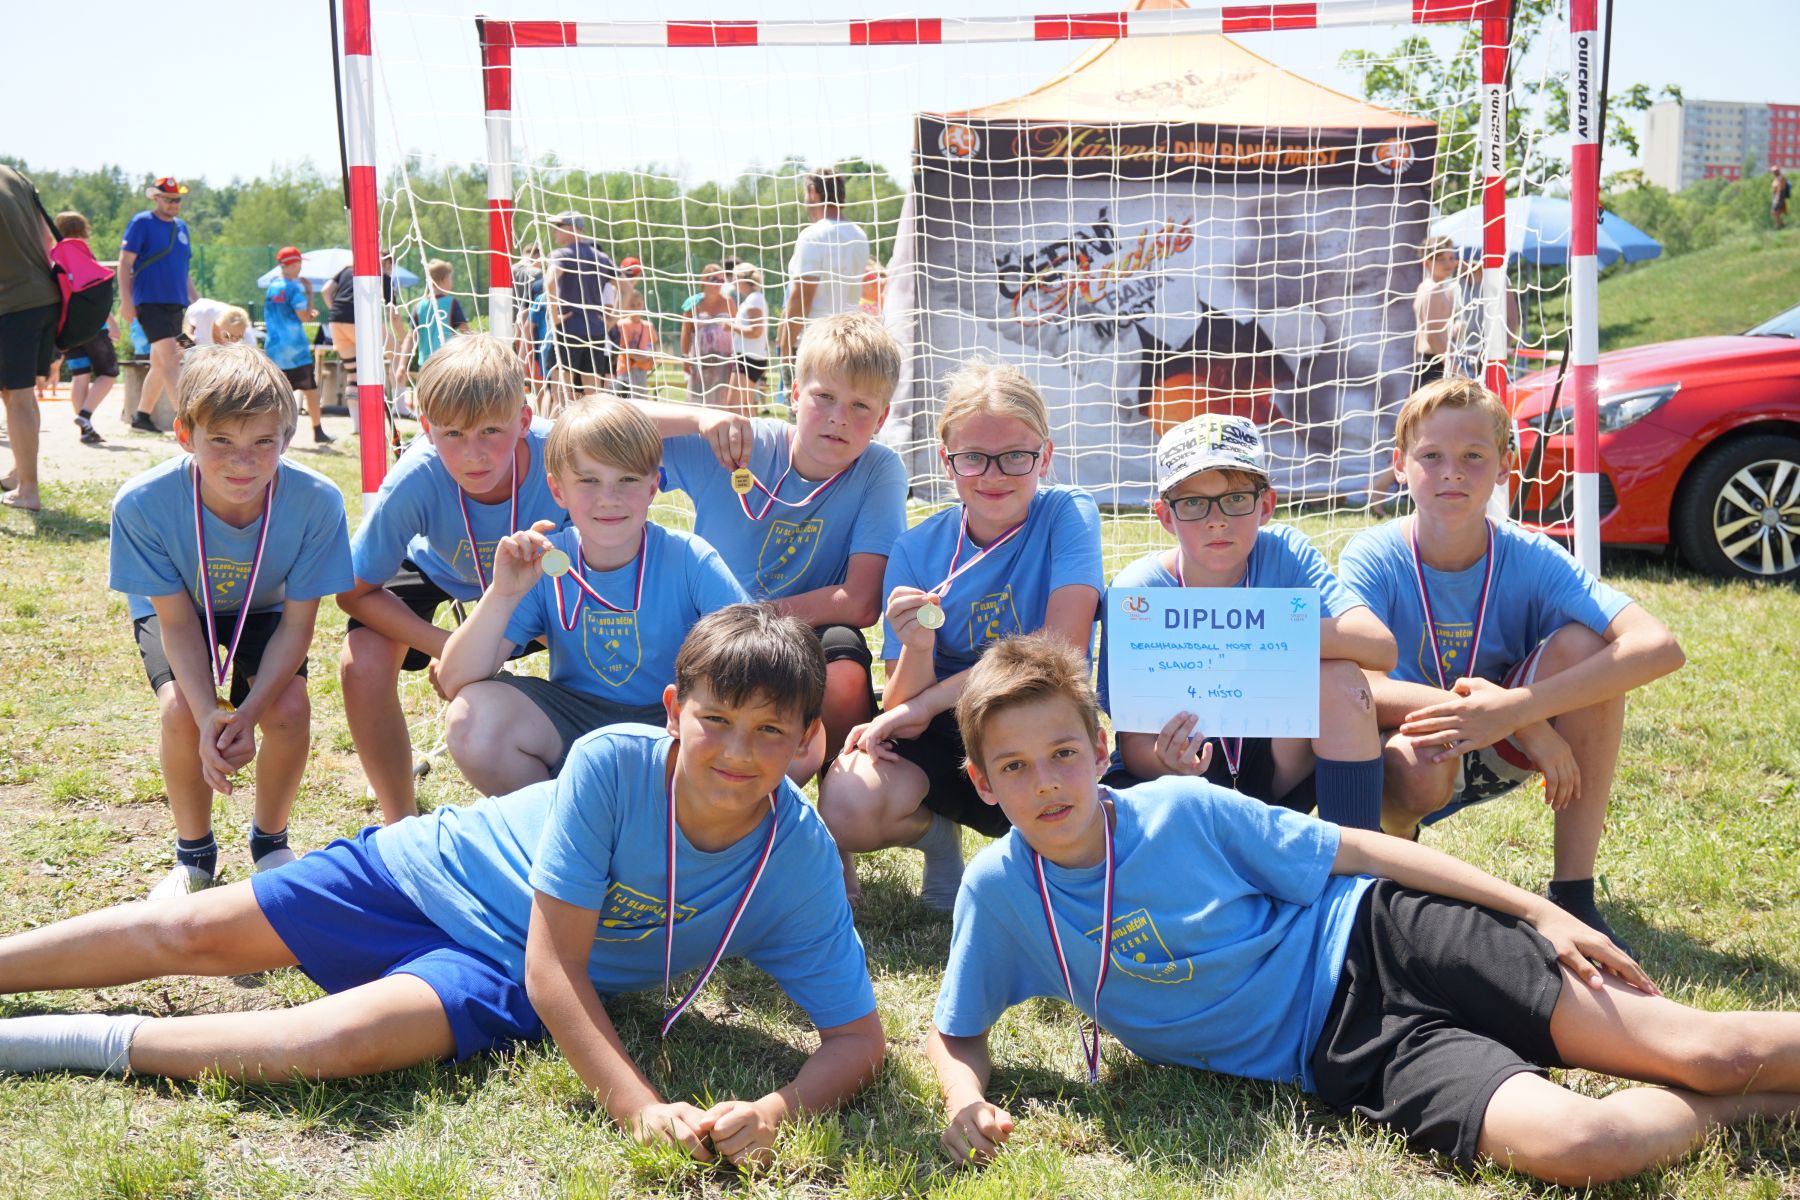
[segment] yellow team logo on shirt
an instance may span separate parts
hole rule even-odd
[[[1172,962],[1171,955],[1146,908],[1141,908],[1114,918],[1110,940],[1113,965],[1120,971],[1148,982],[1164,984],[1180,984],[1193,980],[1194,968],[1191,958]],[[1088,939],[1097,939],[1100,931],[1098,927],[1087,932]]]
[[[778,519],[771,521],[759,554],[756,575],[759,590],[766,596],[773,596],[793,586],[802,576],[810,564],[825,528],[824,518],[814,516],[802,522]]]
[[[207,573],[211,582],[212,604],[215,609],[241,608],[249,599],[241,594],[248,583],[253,566],[252,562],[208,556]],[[196,606],[204,605],[204,600],[200,593],[202,581],[196,578],[193,582],[192,595]]]
[[[1000,590],[981,597],[970,604],[968,627],[968,647],[972,651],[1020,630],[1021,626],[1016,614],[1011,586],[1008,584]]]
[[[595,941],[628,942],[640,941],[665,927],[665,903],[662,898],[643,893],[618,882],[609,885],[601,907]],[[676,903],[674,922],[678,925],[694,919],[698,910],[693,906]]]
[[[1445,679],[1452,681],[1460,677],[1472,675],[1471,646],[1474,630],[1471,622],[1436,623],[1436,646],[1434,650],[1430,633],[1422,629],[1420,635],[1417,656],[1418,667],[1424,679],[1435,685],[1438,676],[1432,664],[1434,653],[1441,655],[1441,669]]]
[[[584,654],[591,669],[599,679],[615,687],[622,686],[633,677],[641,662],[641,643],[635,614],[599,610],[583,605],[582,642]]]
[[[465,583],[478,584],[479,578],[470,556],[470,543],[466,537],[458,540],[449,562],[450,567]],[[491,541],[479,541],[480,574],[491,580],[498,539]]]

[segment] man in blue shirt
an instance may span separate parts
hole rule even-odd
[[[271,284],[265,295],[265,350],[280,369],[294,390],[305,398],[315,444],[328,444],[334,441],[322,428],[320,401],[312,349],[303,322],[315,319],[318,314],[312,303],[311,284],[300,277],[304,255],[296,246],[285,246],[276,253],[281,277]]]
[[[135,408],[127,399],[125,417],[131,429],[149,433],[161,432],[151,418],[165,389],[173,389],[181,354],[179,342],[186,306],[199,298],[190,274],[191,244],[187,227],[178,215],[189,189],[171,177],[161,177],[144,192],[153,207],[137,214],[126,225],[120,253],[117,283],[120,297],[120,323],[128,326],[135,320],[141,323],[150,347],[151,365]]]

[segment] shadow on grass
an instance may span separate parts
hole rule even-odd
[[[1636,949],[1645,968],[1657,982],[1677,978],[1717,986],[1730,985],[1764,999],[1762,1003],[1775,1004],[1781,996],[1791,996],[1800,989],[1800,971],[1755,948],[1747,952],[1723,952],[1693,938],[1684,931],[1652,924],[1646,917],[1646,910],[1630,900],[1609,899],[1605,903],[1607,914],[1619,932]]]
[[[40,542],[76,542],[81,543],[105,541],[110,536],[110,522],[56,507],[51,499],[40,512],[34,513],[21,513],[28,523],[14,522],[0,522],[0,536],[10,537]]]

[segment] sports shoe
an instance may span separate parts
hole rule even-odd
[[[161,434],[162,432],[148,415],[140,411],[134,414],[128,426],[134,431],[155,434]]]
[[[89,445],[97,445],[103,443],[104,439],[88,420],[78,418],[75,422],[80,430],[79,439],[82,444]]]
[[[313,428],[313,443],[319,445],[324,445],[333,443],[336,439],[325,432],[321,426],[315,425]]]
[[[197,867],[179,863],[151,890],[147,898],[151,901],[174,899],[195,893],[213,887],[217,881],[215,876]]]
[[[922,902],[933,909],[944,912],[952,912],[964,869],[960,831],[958,824],[939,814],[932,813],[932,822],[925,835],[911,846],[924,854],[923,878],[920,896]]]
[[[253,863],[253,871],[258,874],[278,869],[298,860],[298,855],[291,849],[287,847],[281,847],[271,851]]]

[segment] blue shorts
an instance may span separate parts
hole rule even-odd
[[[262,912],[307,976],[329,993],[338,993],[397,973],[415,976],[428,984],[440,1000],[453,1031],[457,1062],[497,1046],[543,1038],[546,1034],[521,982],[494,960],[461,946],[434,924],[398,886],[376,850],[373,826],[350,839],[339,839],[285,868],[252,876],[253,893]]]

